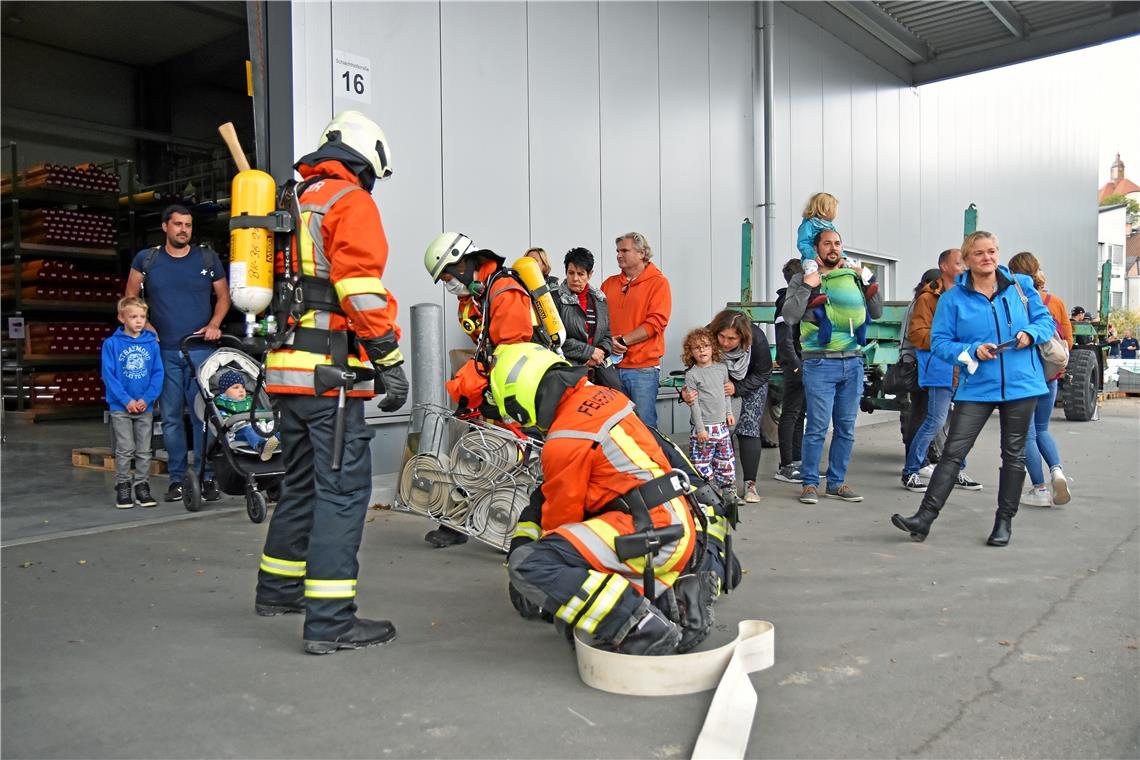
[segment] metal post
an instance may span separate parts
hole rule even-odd
[[[413,404],[412,433],[409,437],[409,446],[417,454],[438,454],[446,448],[446,426],[441,415],[425,415],[421,407],[424,403],[446,408],[445,373],[443,336],[444,326],[442,305],[430,303],[421,303],[411,306],[411,324],[413,345],[411,375],[411,395]],[[418,441],[412,442],[418,431]],[[429,428],[424,430],[425,419]]]

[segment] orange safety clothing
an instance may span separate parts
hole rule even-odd
[[[643,272],[631,281],[622,272],[606,278],[601,287],[609,304],[611,332],[614,337],[627,334],[643,326],[648,334],[648,339],[630,346],[619,366],[624,369],[647,368],[658,366],[665,351],[664,333],[671,314],[671,289],[663,273],[650,261]]]
[[[636,557],[621,563],[613,547],[616,536],[635,533],[632,515],[608,507],[614,499],[671,470],[670,463],[650,431],[634,414],[631,400],[617,391],[582,380],[560,399],[540,457],[544,476],[541,526],[544,532],[562,535],[600,572],[621,574],[641,591],[645,557]],[[685,568],[694,550],[695,524],[686,499],[678,497],[648,510],[655,527],[683,524],[684,537],[663,547],[654,560],[658,588],[653,591],[653,598],[671,585]]]
[[[534,327],[537,323],[530,294],[513,276],[500,276],[495,279],[482,302],[483,308],[490,317],[481,321],[479,334],[471,336],[477,343],[483,329],[487,329],[488,349],[492,351],[495,346],[529,342],[534,338]],[[478,406],[488,385],[487,379],[477,371],[474,358],[466,362],[446,385],[449,396],[457,403],[465,403],[473,408]],[[487,282],[501,266],[494,260],[482,264],[474,278],[480,282]],[[460,299],[460,324],[463,328],[464,297]]]
[[[301,275],[329,280],[343,315],[312,307],[302,314],[297,327],[331,331],[348,331],[363,339],[378,339],[393,349],[375,361],[382,366],[391,366],[404,361],[398,349],[400,330],[396,323],[397,301],[381,282],[388,256],[388,246],[379,211],[370,194],[361,187],[355,175],[337,160],[324,160],[313,166],[301,165],[297,170],[305,180],[321,177],[305,189],[298,200],[300,209],[293,256]],[[294,349],[288,344],[271,352],[266,359],[266,388],[270,393],[315,395],[314,376],[316,366],[333,364],[332,355]],[[348,356],[349,367],[365,371],[369,379],[359,381],[346,393],[350,396],[369,398],[375,395],[370,371],[374,365],[362,346]],[[322,394],[330,397],[338,392],[334,389]]]

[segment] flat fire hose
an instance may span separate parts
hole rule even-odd
[[[739,623],[737,637],[731,642],[715,649],[668,656],[634,656],[596,649],[577,638],[575,649],[580,677],[588,686],[611,693],[640,696],[671,696],[716,689],[692,755],[695,760],[718,758],[741,759],[745,756],[758,697],[749,678],[750,673],[766,669],[774,665],[774,625],[763,620],[744,620]]]

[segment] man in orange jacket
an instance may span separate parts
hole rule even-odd
[[[255,610],[262,617],[305,612],[304,652],[322,654],[386,643],[395,638],[396,630],[390,621],[356,618],[357,553],[371,494],[371,430],[364,421],[364,400],[374,397],[374,378],[382,382],[386,394],[379,407],[393,412],[407,401],[408,383],[402,367],[396,300],[381,282],[389,252],[378,209],[370,194],[375,181],[391,175],[390,154],[384,134],[377,125],[357,111],[339,113],[325,129],[316,151],[300,159],[295,167],[301,175],[295,254],[304,300],[288,341],[266,357],[266,385],[280,414],[285,474],[282,495],[269,525],[258,576]],[[336,470],[331,454],[343,444],[341,469]],[[338,441],[338,417],[344,436]]]
[[[665,350],[664,333],[671,314],[671,291],[668,281],[659,268],[651,262],[653,251],[645,237],[636,231],[617,238],[617,262],[621,271],[605,280],[601,287],[609,303],[611,321],[613,361],[618,368],[623,390],[635,403],[637,415],[651,428],[657,425],[656,401],[660,376],[660,363]]]
[[[457,406],[458,415],[476,414],[484,404],[487,387],[486,368],[480,365],[496,346],[527,342],[534,340],[536,320],[530,294],[518,280],[504,272],[505,259],[489,249],[479,249],[468,236],[459,233],[445,232],[435,238],[425,251],[425,267],[434,282],[442,282],[447,290],[459,299],[459,324],[477,346],[477,356],[467,361],[447,383],[447,391]],[[425,541],[436,549],[467,542],[467,535],[442,525],[425,535]]]
[[[544,475],[539,540],[513,545],[508,564],[512,590],[550,613],[568,636],[573,628],[618,652],[657,656],[690,649],[706,637],[712,625],[711,605],[718,584],[714,572],[691,573],[706,548],[699,545],[687,479],[671,466],[649,429],[635,416],[629,399],[618,391],[589,383],[583,367],[574,367],[550,351],[530,343],[497,348],[490,379],[492,395],[502,418],[547,432],[541,458]]]

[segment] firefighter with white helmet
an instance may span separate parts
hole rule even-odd
[[[383,130],[363,114],[349,110],[336,115],[321,134],[317,150],[301,158],[295,166],[304,181],[297,188],[298,207],[292,273],[304,297],[285,344],[270,351],[266,359],[266,386],[280,412],[285,474],[281,498],[270,523],[260,564],[255,604],[257,614],[267,616],[305,612],[304,651],[315,655],[386,643],[397,635],[391,622],[356,617],[357,555],[371,492],[370,430],[364,420],[364,403],[382,389],[381,410],[394,412],[404,404],[409,390],[399,346],[396,299],[381,283],[389,253],[379,211],[370,194],[375,182],[391,175],[391,155]],[[334,449],[343,454],[339,466]]]

